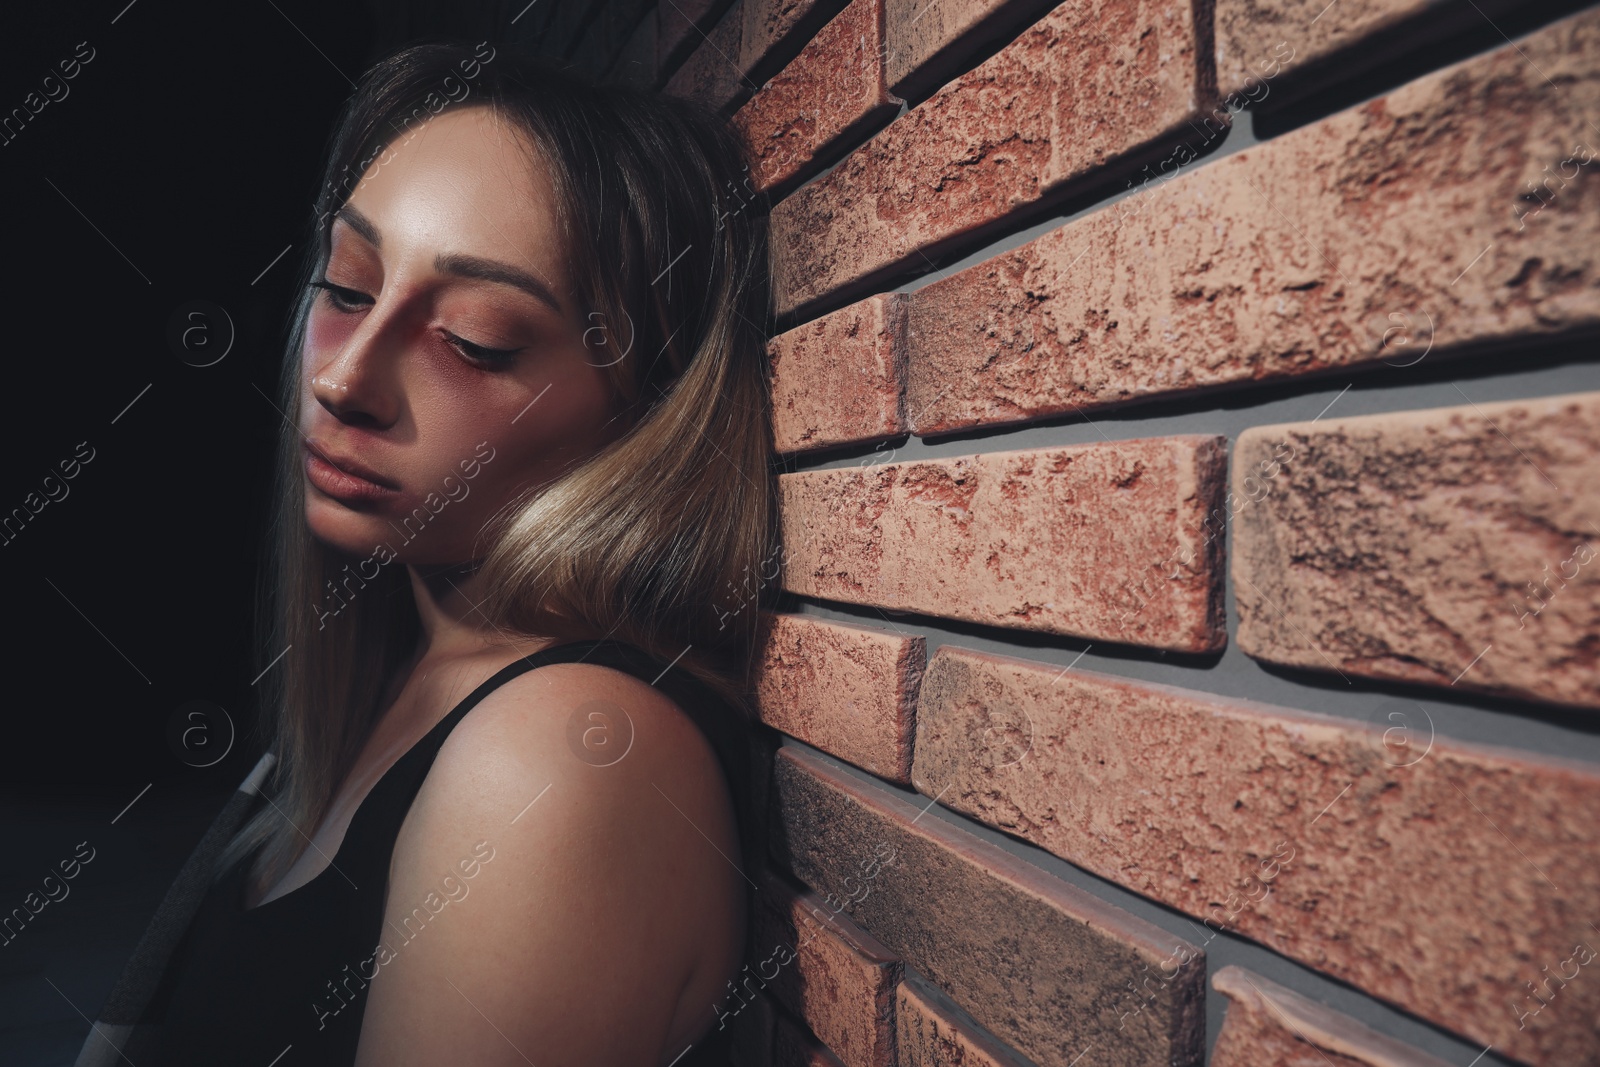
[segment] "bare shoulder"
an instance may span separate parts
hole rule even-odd
[[[704,1030],[741,950],[745,885],[732,804],[713,749],[688,715],[661,691],[630,675],[595,664],[561,663],[534,669],[499,686],[463,717],[442,746],[395,843],[385,918],[394,940],[419,925],[373,980],[361,1035],[360,1063],[522,1062],[521,1053],[539,1048],[552,1063],[667,1063]]]
[[[525,673],[496,688],[453,729],[438,757],[449,766],[469,749],[478,757],[492,755],[479,750],[499,741],[519,740],[538,744],[518,747],[515,755],[547,764],[544,770],[573,774],[573,784],[601,788],[614,785],[613,778],[632,779],[647,773],[667,774],[688,760],[696,771],[719,771],[714,751],[688,714],[661,690],[629,674],[596,664],[554,663]],[[581,767],[618,768],[619,775],[599,776],[577,773]],[[547,743],[556,740],[563,742],[556,752]]]
[[[428,798],[417,798],[429,810],[467,802],[478,789],[494,793],[516,806],[507,816],[521,821],[549,800],[566,813],[564,823],[571,831],[588,830],[580,845],[587,853],[611,843],[630,845],[629,860],[638,861],[633,846],[660,852],[646,842],[697,839],[721,845],[725,835],[737,842],[729,796],[714,749],[688,714],[658,688],[623,672],[594,664],[558,663],[527,672],[494,690],[456,726],[439,753]],[[539,786],[538,799],[526,793],[530,786]]]

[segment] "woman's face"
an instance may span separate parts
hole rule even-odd
[[[522,136],[481,106],[434,115],[374,162],[333,223],[325,289],[316,292],[301,356],[301,426],[307,522],[318,539],[352,554],[369,558],[384,544],[402,564],[450,564],[468,561],[484,522],[519,490],[547,483],[619,434],[623,428],[601,351],[584,345],[588,319],[571,292],[555,214],[554,188],[543,166],[532,166]]]

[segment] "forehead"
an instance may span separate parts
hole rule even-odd
[[[545,160],[526,134],[485,105],[450,110],[411,126],[371,163],[348,201],[377,226],[385,253],[463,253],[503,260],[545,273],[560,267],[556,188]]]

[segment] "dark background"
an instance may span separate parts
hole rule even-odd
[[[63,901],[49,905],[0,950],[0,1064],[68,1064],[178,865],[258,755],[253,608],[274,443],[284,421],[272,405],[298,259],[307,245],[322,157],[336,114],[369,64],[401,44],[436,35],[537,46],[563,0],[414,5],[262,0],[226,5],[167,0],[12,6],[0,18],[0,116],[8,115],[52,73],[69,89],[0,144],[6,322],[0,516],[10,514],[86,441],[94,458],[0,550],[5,596],[4,740],[0,742],[0,914],[8,914],[83,842],[95,851]],[[236,333],[227,355],[210,367],[187,364],[166,336],[177,311],[192,300],[223,308]],[[217,762],[171,742],[174,719],[203,728]],[[94,55],[70,81],[59,74],[85,41]],[[180,720],[189,701],[208,701],[208,720]]]
[[[273,443],[284,421],[272,405],[298,258],[305,250],[323,152],[338,110],[369,63],[403,43],[429,36],[531,39],[559,0],[539,0],[510,27],[524,4],[406,5],[257,0],[229,7],[163,0],[114,0],[0,15],[9,60],[0,69],[0,114],[8,114],[85,41],[95,52],[68,87],[0,148],[0,201],[6,208],[7,398],[1,424],[0,515],[9,514],[85,441],[95,458],[0,551],[11,625],[6,652],[10,739],[0,747],[0,788],[6,798],[130,798],[141,788],[206,791],[230,788],[247,772],[255,753],[242,735],[226,758],[204,770],[184,761],[167,741],[168,720],[189,700],[205,700],[227,712],[207,728],[225,743],[228,721],[243,735],[255,721],[252,610]],[[221,307],[235,328],[231,350],[213,366],[186,364],[166,336],[179,307],[197,299]],[[205,323],[220,345],[228,327],[213,315]]]

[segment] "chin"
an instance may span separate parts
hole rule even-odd
[[[305,517],[308,528],[314,537],[330,548],[361,559],[371,558],[381,566],[391,564],[427,566],[458,564],[470,557],[471,544],[461,523],[428,522],[435,515],[423,506],[394,517],[387,511],[359,511],[307,492]]]
[[[394,538],[393,531],[384,519],[374,514],[355,511],[333,501],[317,498],[308,490],[305,514],[307,526],[313,536],[329,547],[353,556],[367,556],[372,554],[377,546]]]

